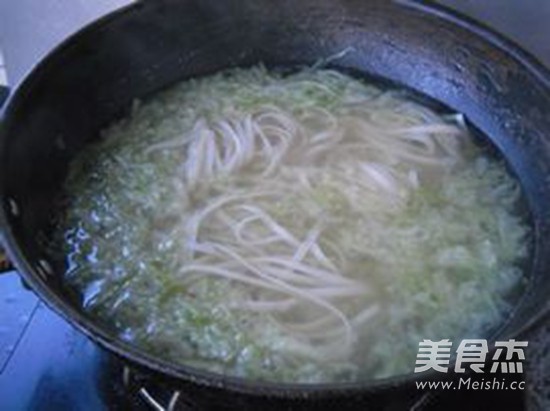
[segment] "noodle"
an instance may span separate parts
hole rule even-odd
[[[521,191],[500,162],[487,156],[473,141],[460,116],[443,116],[395,91],[384,91],[331,70],[308,70],[283,77],[259,67],[181,83],[148,102],[134,105],[131,116],[103,131],[104,140],[84,152],[73,165],[66,186],[70,204],[57,229],[71,262],[65,279],[84,294],[84,308],[109,322],[121,337],[168,360],[229,374],[265,380],[310,383],[379,378],[411,371],[419,340],[483,336],[510,312],[509,296],[520,284],[519,262],[526,254],[527,225],[515,212]]]

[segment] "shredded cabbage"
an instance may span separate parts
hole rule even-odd
[[[475,145],[460,116],[443,116],[411,100],[403,92],[383,90],[331,70],[305,70],[285,77],[258,67],[183,82],[142,104],[135,103],[131,115],[103,131],[103,140],[83,152],[73,164],[65,187],[69,205],[58,226],[67,260],[66,280],[81,293],[85,309],[112,325],[120,337],[169,361],[226,374],[269,381],[311,383],[380,378],[413,371],[418,344],[423,339],[481,337],[504,320],[511,307],[509,296],[521,285],[520,260],[527,255],[527,224],[516,211],[521,190],[502,164]]]

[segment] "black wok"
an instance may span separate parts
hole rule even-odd
[[[67,40],[35,68],[7,102],[2,113],[0,133],[0,225],[3,244],[23,279],[49,306],[98,344],[136,367],[183,388],[216,395],[221,404],[229,398],[242,409],[253,405],[266,409],[308,405],[327,407],[327,401],[351,407],[359,400],[408,385],[418,376],[413,375],[356,384],[299,386],[239,380],[167,363],[119,341],[103,326],[80,309],[78,302],[62,282],[63,262],[50,260],[40,238],[47,236],[54,203],[71,159],[109,122],[125,113],[135,98],[142,98],[178,80],[211,73],[233,66],[248,66],[261,62],[269,66],[293,67],[310,64],[348,49],[331,65],[410,88],[466,115],[479,132],[489,138],[521,182],[534,232],[531,257],[526,267],[529,284],[513,315],[492,339],[519,338],[548,312],[550,289],[550,101],[550,74],[527,54],[489,30],[442,9],[415,2],[363,0],[156,0],[134,4],[97,22]]]

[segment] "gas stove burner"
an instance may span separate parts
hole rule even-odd
[[[145,382],[143,377],[141,377],[128,366],[123,366],[122,371],[122,386],[127,389],[131,396],[140,398],[142,402],[148,406],[150,410],[159,411],[193,411],[198,409],[182,398],[182,392],[171,390],[158,384],[153,384]]]
[[[267,410],[291,409],[296,410],[321,410],[333,408],[336,403],[329,400],[326,407],[321,403],[310,404],[297,402],[295,406],[290,403],[280,407],[267,399],[259,400],[254,398],[249,402],[236,394],[233,400],[225,395],[222,400],[213,392],[190,386],[188,389],[171,387],[168,383],[164,383],[153,376],[135,369],[118,359],[110,358],[109,371],[112,375],[105,378],[106,384],[113,385],[109,381],[117,380],[119,386],[115,391],[118,399],[112,397],[108,400],[121,406],[120,410],[131,409],[137,411],[238,411],[262,409]],[[413,411],[419,411],[432,410],[426,406],[432,404],[433,397],[431,393],[413,393],[409,392],[382,398],[351,404],[347,402],[338,403],[340,410],[363,410],[372,408],[383,411],[389,411],[405,409]]]

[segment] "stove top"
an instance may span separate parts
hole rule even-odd
[[[210,406],[194,402],[192,394],[178,391],[135,373],[92,343],[46,307],[22,285],[16,272],[0,275],[0,411],[36,410],[41,411],[166,410],[212,410]],[[96,17],[131,0],[97,0],[93,2],[58,0],[20,0],[16,2],[0,2],[0,42],[4,50],[5,62],[0,49],[0,85],[7,80],[2,66],[6,66],[12,85],[16,85],[33,64],[65,36]],[[546,23],[550,15],[550,4],[542,0],[479,2],[464,0],[442,0],[441,3],[454,6],[489,23],[518,41],[545,61],[550,64],[550,46],[546,39]],[[423,395],[407,392],[376,408],[382,410],[478,410],[495,409],[520,410],[527,409],[524,391],[477,391],[465,390],[457,392],[440,392]]]
[[[19,411],[19,410],[54,411],[160,410],[150,403],[156,399],[144,387],[138,386],[130,371],[118,360],[103,351],[50,310],[22,285],[17,273],[11,272],[0,276],[0,410]]]
[[[38,301],[36,297],[22,286],[16,273],[12,272],[0,278],[0,350],[0,410],[66,410],[83,411],[108,409],[99,394],[104,355],[98,348]]]

